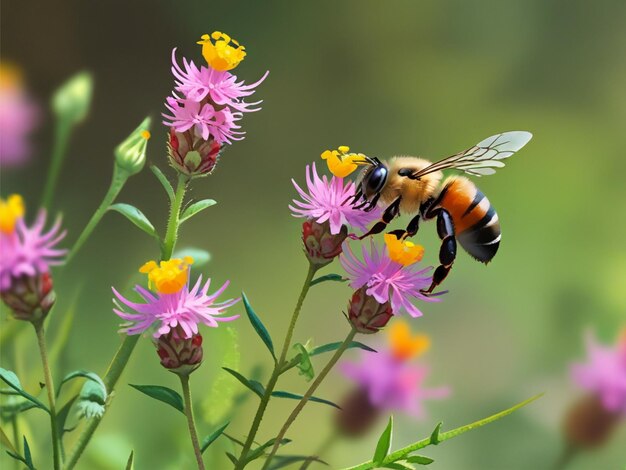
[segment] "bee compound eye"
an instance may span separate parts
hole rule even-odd
[[[375,193],[380,191],[384,185],[386,181],[387,177],[387,168],[383,166],[379,166],[374,169],[369,177],[367,182],[368,190]]]

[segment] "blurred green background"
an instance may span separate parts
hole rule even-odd
[[[497,175],[477,181],[499,212],[504,238],[496,260],[486,268],[462,252],[445,287],[451,290],[442,303],[423,305],[424,317],[412,321],[413,328],[431,335],[432,385],[449,384],[455,392],[449,400],[429,404],[429,419],[420,423],[398,415],[395,442],[398,447],[429,434],[437,421],[444,420],[444,430],[483,417],[544,390],[542,400],[506,419],[427,451],[439,469],[550,468],[562,450],[561,425],[563,412],[580,394],[568,379],[568,364],[583,357],[582,332],[590,326],[608,343],[626,321],[626,153],[626,3],[619,0],[408,1],[222,2],[197,1],[99,2],[66,1],[2,3],[2,59],[19,64],[34,95],[45,106],[53,90],[76,71],[90,70],[96,78],[92,113],[73,138],[55,202],[69,231],[66,247],[76,238],[108,187],[114,148],[148,113],[155,118],[148,160],[166,171],[165,128],[159,122],[163,99],[171,92],[170,49],[202,64],[197,37],[213,30],[226,31],[245,45],[249,55],[235,73],[251,83],[268,68],[271,74],[255,95],[264,100],[263,111],[244,117],[246,139],[227,149],[214,175],[193,184],[192,198],[215,198],[219,203],[183,227],[180,245],[208,248],[213,260],[201,270],[219,282],[232,279],[231,296],[244,289],[279,344],[307,269],[301,252],[300,221],[291,217],[287,206],[295,194],[290,179],[304,180],[304,166],[326,149],[342,145],[381,158],[403,153],[437,158],[465,148],[494,133],[515,129],[532,131],[535,139]],[[158,256],[158,247],[116,213],[108,214],[70,268],[57,274],[59,300],[49,328],[52,342],[61,319],[74,304],[76,313],[67,348],[56,363],[57,374],[83,368],[102,373],[119,343],[117,318],[111,311],[111,285],[126,289],[139,264]],[[136,452],[136,469],[193,468],[184,418],[169,407],[143,397],[125,384],[162,384],[177,388],[175,377],[162,369],[148,337],[142,340],[120,384],[112,406],[79,469],[122,469],[131,448]],[[269,357],[247,321],[243,318],[228,329],[205,331],[205,364],[192,378],[201,435],[223,421],[227,404],[212,387],[241,394],[244,390],[218,368],[224,362],[246,373],[262,364],[263,381],[269,372]],[[342,314],[351,291],[345,284],[327,284],[314,288],[306,303],[296,339],[313,338],[316,344],[340,340],[348,329]],[[54,123],[48,110],[35,137],[36,153],[27,167],[2,173],[2,194],[22,192],[33,215],[40,196],[49,161]],[[290,453],[313,452],[333,429],[332,409],[312,403],[290,431]],[[34,335],[22,327],[3,343],[2,366],[17,370],[28,387],[41,380]],[[153,175],[147,169],[131,180],[118,201],[136,204],[164,232],[166,199]],[[626,463],[626,429],[621,428],[606,447],[577,459],[571,468],[618,468]],[[371,455],[383,422],[364,440],[339,442],[324,456],[334,468],[363,461]],[[272,403],[258,439],[272,438],[294,403],[283,400]],[[250,396],[239,408],[229,431],[239,438],[247,431],[257,400]],[[335,372],[317,395],[337,400],[352,387]],[[438,247],[434,223],[419,231],[428,262],[435,264]],[[40,412],[25,414],[32,442],[44,442],[47,423]],[[208,460],[210,468],[224,468],[228,442],[221,438]],[[305,382],[294,372],[280,388],[304,392]],[[48,448],[36,446],[35,457],[46,468]],[[5,311],[0,326],[13,328]],[[237,334],[238,352],[228,345]],[[359,338],[372,345],[382,338]],[[324,272],[341,272],[335,263]]]

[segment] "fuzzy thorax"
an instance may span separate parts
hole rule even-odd
[[[399,175],[398,170],[408,168],[419,171],[432,163],[427,160],[415,157],[403,156],[399,156],[391,159],[389,163],[389,179],[381,195],[382,202],[387,205],[393,202],[397,197],[402,196],[402,200],[400,206],[401,213],[413,214],[418,212],[420,205],[437,192],[442,177],[442,173],[438,171],[423,176],[418,180],[413,180]]]

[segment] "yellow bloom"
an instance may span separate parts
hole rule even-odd
[[[384,239],[388,249],[389,257],[394,261],[404,266],[408,266],[422,260],[424,253],[424,247],[420,245],[417,245],[407,240],[399,240],[394,234],[385,234]]]
[[[162,261],[158,264],[154,261],[150,261],[144,264],[138,271],[148,275],[150,289],[154,286],[159,293],[164,294],[172,294],[180,291],[186,285],[188,278],[188,269],[189,265],[193,264],[193,260],[190,256],[183,259],[171,259],[167,261]]]
[[[426,335],[420,334],[412,335],[408,323],[397,319],[388,330],[389,340],[392,352],[395,357],[402,360],[407,360],[418,356],[427,351],[430,346],[430,338]]]
[[[0,66],[0,89],[18,89],[22,88],[22,83],[23,83],[21,70],[16,66],[11,64],[3,63]]]
[[[1,231],[7,234],[13,233],[16,225],[17,221],[23,217],[25,212],[25,207],[23,199],[20,195],[14,194],[8,197],[6,201],[0,197],[0,231]]]
[[[226,71],[234,69],[246,57],[245,47],[240,45],[238,42],[226,34],[216,31],[210,35],[206,34],[201,36],[201,40],[196,43],[202,45],[202,54],[209,66],[218,71]]]
[[[329,169],[333,175],[342,178],[346,177],[355,171],[360,163],[365,162],[365,157],[363,154],[349,153],[349,147],[345,146],[339,146],[337,150],[326,150],[321,155],[322,159],[326,160]]]

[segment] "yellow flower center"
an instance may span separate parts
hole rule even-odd
[[[201,36],[201,40],[196,43],[202,45],[202,54],[209,66],[218,71],[226,71],[234,69],[246,57],[245,47],[241,45],[235,40],[226,34],[215,30],[211,35],[205,34]]]
[[[394,261],[404,266],[408,266],[422,260],[424,253],[424,246],[413,244],[411,241],[398,239],[394,234],[385,234],[384,239],[388,249],[389,257]]]
[[[154,261],[150,261],[144,264],[138,271],[148,275],[149,285],[150,288],[155,287],[156,291],[162,294],[172,294],[180,291],[186,285],[188,278],[188,269],[189,265],[193,264],[193,260],[190,256],[183,259],[171,259],[167,261],[162,261],[158,264]]]
[[[420,334],[412,335],[408,323],[397,319],[391,326],[388,331],[389,342],[391,347],[392,353],[398,360],[408,360],[418,356],[427,351],[430,346],[430,338],[426,335]]]
[[[151,138],[151,133],[147,130],[145,130],[140,133],[142,134],[140,134],[143,139],[148,140]]]
[[[333,175],[338,177],[343,178],[349,175],[357,169],[358,165],[366,162],[365,155],[354,153],[348,153],[350,149],[348,146],[339,146],[337,150],[326,150],[321,155],[322,159],[326,160],[329,169]]]
[[[8,197],[6,201],[0,197],[0,231],[9,234],[14,232],[17,221],[23,217],[25,212],[25,207],[23,199],[20,195],[14,194]]]
[[[11,64],[4,63],[0,65],[0,89],[18,89],[22,87],[23,80],[22,79],[22,74],[19,68]]]

